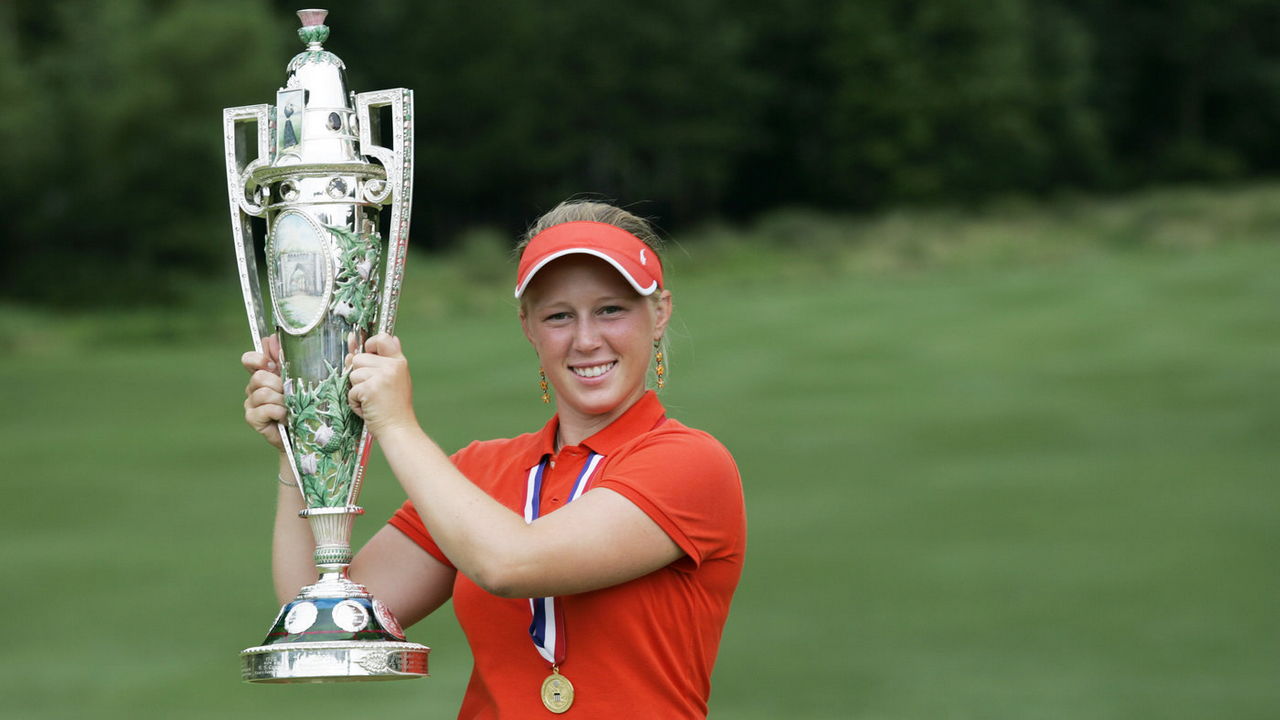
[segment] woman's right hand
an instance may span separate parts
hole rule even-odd
[[[246,391],[245,412],[246,422],[256,431],[265,437],[271,445],[283,452],[284,445],[280,435],[279,424],[284,423],[286,418],[283,380],[280,371],[280,346],[276,335],[271,335],[263,340],[263,352],[250,351],[241,356],[242,364],[251,375]]]

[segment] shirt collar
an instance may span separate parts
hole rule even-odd
[[[622,415],[605,428],[583,441],[580,445],[606,457],[637,436],[653,429],[665,416],[665,410],[654,391],[649,390]],[[559,424],[558,413],[535,435],[528,449],[527,467],[536,464],[549,454],[555,456],[555,439]]]

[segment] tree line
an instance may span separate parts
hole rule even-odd
[[[1107,192],[1155,182],[1233,180],[1272,174],[1280,167],[1280,5],[1270,0],[806,0],[690,0],[514,2],[381,0],[376,3],[331,3],[329,49],[344,59],[353,90],[411,87],[416,95],[417,164],[413,235],[419,246],[446,247],[468,226],[491,223],[515,234],[533,217],[571,194],[594,193],[636,206],[671,231],[711,218],[744,221],[785,204],[857,212],[907,203],[971,204],[1011,194],[1035,196],[1066,189]],[[0,11],[0,146],[8,221],[0,257],[0,296],[65,303],[164,300],[193,280],[231,270],[220,127],[222,107],[272,102],[289,59],[300,50],[294,4],[273,0],[115,0],[99,3],[11,0]]]

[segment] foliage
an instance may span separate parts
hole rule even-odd
[[[4,103],[1,145],[22,171],[3,173],[0,188],[12,211],[7,224],[2,278],[7,296],[59,302],[173,298],[188,278],[231,267],[220,126],[222,107],[247,103],[278,81],[288,27],[257,1],[235,0],[211,4],[189,0],[167,3],[121,0],[103,3],[33,2],[18,0],[0,12],[0,51],[20,62],[3,64],[6,89],[18,90],[23,101]]]
[[[976,199],[1012,189],[1033,190],[1071,178],[1062,166],[1097,142],[1084,93],[1087,88],[1070,77],[1084,72],[1082,29],[1050,5],[1034,5],[1017,0],[948,2],[922,5],[913,13],[910,4],[879,2],[839,5],[834,13],[830,40],[823,55],[833,78],[827,122],[821,128],[831,140],[832,196],[865,207],[901,200]],[[1083,137],[1062,131],[1066,126],[1086,129]]]
[[[309,507],[337,507],[346,503],[358,460],[358,444],[365,425],[346,400],[350,371],[349,367],[340,371],[326,362],[328,374],[313,386],[303,379],[291,376],[287,361],[284,370],[286,381],[285,403],[289,411],[290,435],[294,443],[295,465],[301,474],[300,483]]]
[[[588,191],[635,204],[674,231],[712,220],[741,222],[791,206],[863,213],[908,205],[954,205],[1072,190],[1113,191],[1165,180],[1218,181],[1266,176],[1280,169],[1280,5],[1262,0],[1067,2],[1063,0],[814,0],[810,2],[697,0],[602,3],[586,0],[544,3],[381,0],[377,3],[331,3],[329,48],[346,61],[353,90],[411,87],[417,95],[415,245],[448,249],[470,228],[492,225],[509,237],[564,197]],[[224,281],[231,271],[219,120],[221,108],[270,102],[298,45],[293,3],[282,0],[116,0],[101,3],[13,0],[0,7],[0,92],[12,100],[0,105],[0,189],[13,209],[0,248],[0,296],[27,302],[74,305],[181,300],[201,277]]]
[[[1280,5],[1266,0],[1226,0],[1210,3],[1182,0],[1153,3],[1133,1],[1119,3],[1091,0],[1081,4],[1080,15],[1087,23],[1095,45],[1093,102],[1106,124],[1106,135],[1116,156],[1116,169],[1128,178],[1221,179],[1262,171],[1274,173],[1280,160],[1280,136],[1276,132],[1276,121],[1280,114]]]
[[[340,250],[337,254],[338,266],[334,282],[335,288],[330,311],[342,315],[347,322],[358,328],[368,328],[375,322],[378,310],[378,299],[379,261],[382,247],[369,235],[354,233],[344,227],[326,226]]]

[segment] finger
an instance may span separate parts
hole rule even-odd
[[[264,369],[267,361],[267,357],[263,353],[255,351],[244,352],[241,358],[242,364],[251,374],[260,369]]]
[[[284,387],[283,379],[277,374],[264,370],[255,370],[246,388],[246,395],[251,395],[260,388],[268,388],[283,397]]]
[[[384,333],[379,333],[368,340],[365,344],[365,348],[366,352],[386,358],[393,359],[403,359],[402,345],[397,337]]]
[[[276,420],[283,422],[287,414],[282,396],[266,388],[261,388],[246,397],[244,404],[246,416],[253,415]]]
[[[354,386],[347,394],[348,403],[355,414],[363,419],[364,416],[362,403],[360,397],[359,390]]]
[[[270,358],[266,353],[255,351],[250,351],[243,354],[241,358],[242,365],[251,373],[260,370],[265,370],[275,373],[279,372],[279,367],[277,363]]]
[[[252,426],[259,429],[279,423],[284,423],[286,418],[285,408],[281,405],[271,404],[263,404],[257,405],[251,404],[251,400],[246,400],[245,419]]]
[[[275,333],[264,339],[263,347],[269,362],[273,365],[272,369],[278,368],[281,355],[281,347],[279,338]]]
[[[378,333],[368,338],[364,344],[364,351],[373,354],[379,354],[378,350],[384,340],[390,336],[385,333]]]
[[[284,409],[284,395],[276,389],[268,387],[258,387],[247,393],[246,402],[246,408],[253,407],[273,406]]]
[[[368,364],[357,360],[355,365],[348,376],[349,383],[353,388],[357,385],[367,380],[373,373]]]
[[[361,352],[350,356],[351,365],[353,373],[361,369],[384,368],[391,367],[397,360],[393,358],[384,357],[374,353],[366,352]]]
[[[251,377],[251,382],[260,386],[271,387],[276,389],[283,393],[284,385],[283,378],[277,373],[266,370],[258,370]]]

